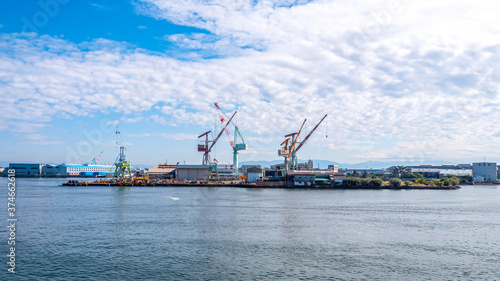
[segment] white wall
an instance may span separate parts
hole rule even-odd
[[[484,181],[497,181],[497,167],[496,163],[490,162],[481,162],[479,163],[473,163],[473,167],[472,169],[473,173],[473,177],[480,177],[484,178]]]

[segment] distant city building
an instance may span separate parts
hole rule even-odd
[[[15,169],[15,175],[18,176],[41,176],[42,164],[24,163],[9,163],[9,169]]]
[[[358,174],[362,174],[366,171],[369,174],[375,174],[384,173],[385,171],[385,169],[376,169],[366,168],[363,168],[359,169],[346,169],[344,170],[346,174],[353,174],[355,170]]]
[[[327,170],[336,171],[338,171],[338,165],[328,165],[328,166]]]
[[[464,164],[457,164],[457,166],[463,169],[468,169],[472,170],[472,164],[467,164],[468,163]]]
[[[313,162],[312,160],[308,160],[308,162],[302,163],[298,163],[298,170],[313,170],[314,168]]]
[[[473,178],[474,181],[478,182],[489,181],[487,182],[497,181],[497,164],[493,162],[480,162],[478,163],[474,163],[472,164]]]

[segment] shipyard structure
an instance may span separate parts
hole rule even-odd
[[[307,119],[303,120],[298,130],[285,135],[276,154],[284,159],[282,163],[268,167],[257,165],[239,165],[239,152],[249,149],[235,120],[237,111],[227,115],[221,109],[218,104],[214,103],[220,125],[217,129],[208,130],[198,136],[199,143],[196,148],[201,155],[201,160],[199,164],[179,164],[173,165],[161,164],[149,169],[134,168],[126,158],[124,146],[118,126],[116,126],[116,144],[119,152],[113,165],[106,165],[98,164],[102,152],[89,163],[81,164],[59,164],[11,163],[7,169],[14,169],[17,176],[35,177],[39,176],[68,177],[110,177],[109,181],[101,178],[100,182],[104,184],[125,184],[130,185],[139,184],[153,185],[157,183],[170,184],[251,184],[277,186],[302,186],[329,187],[346,185],[348,175],[361,173],[372,174],[383,174],[388,172],[384,169],[347,169],[341,170],[335,165],[329,165],[326,170],[314,169],[314,164],[312,160],[299,164],[298,155],[299,150],[306,145],[311,136],[326,119],[326,114],[317,122],[312,124],[309,131],[305,126]],[[499,170],[496,163],[485,163],[434,166],[430,165],[408,166],[412,173],[420,173],[426,178],[440,178],[450,175],[464,176],[474,176],[474,181],[481,182],[495,182],[499,177]],[[225,137],[233,154],[233,164],[221,164],[212,155],[212,151],[217,143]],[[8,173],[6,168],[2,174]]]

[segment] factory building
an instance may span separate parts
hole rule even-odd
[[[497,164],[493,162],[481,162],[472,164],[473,180],[477,182],[483,182],[485,181],[490,182],[497,181]]]
[[[261,181],[263,177],[263,169],[262,169],[258,167],[252,167],[248,169],[247,170],[247,181],[250,182],[254,182]]]
[[[152,179],[171,179],[175,178],[175,175],[177,167],[176,165],[165,165],[161,164],[153,168],[150,168],[147,172],[149,178]]]
[[[233,180],[237,177],[236,176],[234,172],[233,165],[227,164],[229,165],[220,164],[222,165],[217,165],[218,169],[219,176],[221,180]]]
[[[115,165],[104,165],[82,164],[59,164],[60,170],[60,175],[77,176],[75,175],[86,176],[109,175],[113,175],[115,171]]]
[[[314,185],[323,184],[342,184],[346,180],[346,176],[342,171],[338,172],[329,170],[313,170],[311,171],[288,171],[288,181],[294,183],[294,185],[311,185],[316,184]]]
[[[42,164],[24,163],[9,163],[9,169],[15,169],[15,172],[16,176],[41,176]]]
[[[62,172],[63,170],[61,166],[62,165],[55,165],[47,164],[42,167],[42,172],[40,173],[44,176],[57,176],[64,175]]]
[[[244,175],[246,175],[249,168],[257,167],[258,168],[262,168],[261,165],[242,165],[240,170],[242,171],[240,172]]]
[[[206,180],[208,176],[209,165],[177,165],[177,179],[180,180]]]

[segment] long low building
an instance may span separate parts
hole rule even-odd
[[[411,172],[415,174],[421,174],[426,178],[436,178],[438,179],[453,175],[458,176],[471,176],[472,174],[472,170],[470,169],[437,169],[417,168],[411,168]]]
[[[170,179],[175,178],[175,174],[177,166],[175,165],[171,165],[161,164],[153,168],[150,168],[147,172],[149,178],[152,179]]]
[[[42,175],[51,176],[89,176],[106,175],[110,175],[114,174],[115,170],[115,165],[104,165],[82,164],[62,164],[60,165],[45,165],[42,169]]]
[[[17,176],[41,176],[42,164],[26,163],[9,163],[9,170],[10,170],[14,169]]]
[[[306,170],[298,170],[294,171],[288,171],[288,182],[294,182],[295,185],[308,185],[321,183],[336,184],[343,184],[347,179],[344,171],[320,170],[304,171]]]
[[[209,165],[177,165],[177,179],[180,180],[206,180],[208,176]]]

